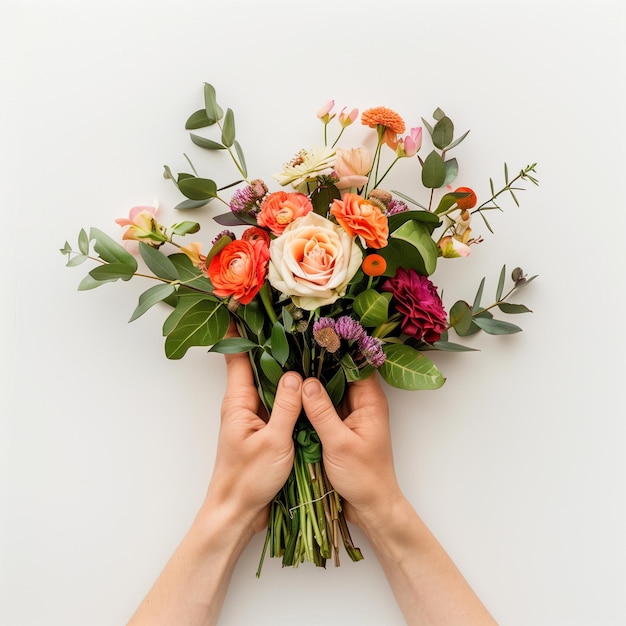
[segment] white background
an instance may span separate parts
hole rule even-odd
[[[126,323],[146,283],[135,281],[80,293],[75,288],[88,268],[66,269],[58,250],[67,238],[74,245],[80,228],[94,226],[119,237],[114,219],[158,197],[164,223],[179,219],[172,209],[181,197],[161,176],[163,164],[184,171],[186,151],[205,174],[229,183],[236,174],[192,145],[183,126],[186,116],[202,106],[202,82],[215,84],[221,104],[233,108],[251,174],[268,179],[299,149],[318,142],[322,128],[313,113],[329,98],[350,107],[391,106],[413,126],[440,106],[469,137],[455,153],[462,165],[457,184],[473,186],[484,198],[490,176],[500,183],[505,159],[512,171],[537,160],[541,186],[519,194],[521,209],[504,200],[505,212],[492,214],[493,236],[475,222],[486,241],[467,259],[442,264],[435,277],[448,307],[459,297],[471,299],[482,276],[487,276],[485,298],[492,297],[502,264],[541,276],[518,297],[535,312],[515,319],[525,332],[509,337],[478,336],[470,341],[481,352],[435,356],[449,380],[439,392],[389,392],[397,471],[408,496],[499,622],[510,626],[614,626],[626,624],[624,333],[624,96],[624,11],[620,2],[383,2],[140,2],[4,1],[1,26],[2,106],[2,420],[0,424],[0,623],[4,626],[91,626],[125,624],[185,532],[203,497],[213,464],[224,375],[222,359],[199,348],[177,363],[165,360],[160,330],[166,311],[157,307],[132,324]],[[392,625],[404,623],[372,551],[358,530],[353,532],[367,559],[323,571],[305,565],[294,571],[267,560],[261,580],[254,577],[262,536],[246,549],[234,575],[219,624]],[[406,162],[397,171],[393,186],[417,194],[418,186]],[[205,242],[218,230],[207,211],[200,212]],[[357,144],[363,129],[355,126],[346,136]]]

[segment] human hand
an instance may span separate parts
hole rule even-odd
[[[347,503],[346,514],[350,521],[359,525],[370,524],[381,518],[392,503],[402,498],[396,477],[393,462],[387,400],[375,373],[364,380],[351,383],[338,414],[325,390],[317,379],[309,378],[303,382],[303,406],[308,418],[322,440],[325,469],[333,486]]]
[[[292,433],[302,407],[301,394],[302,379],[296,372],[285,373],[279,383],[271,418],[265,421],[266,413],[258,396],[248,355],[242,354],[226,355],[227,373],[227,384],[221,410],[221,422],[215,466],[207,496],[213,506],[230,508],[234,519],[239,519],[257,532],[267,526],[268,504],[285,483],[293,465],[294,451]]]

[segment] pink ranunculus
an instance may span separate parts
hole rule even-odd
[[[387,280],[382,286],[383,291],[391,292],[393,296],[392,302],[396,310],[404,316],[401,325],[402,332],[416,339],[431,343],[438,341],[447,326],[447,315],[442,302],[433,283],[426,277],[422,276],[412,269],[399,268],[395,276]]]
[[[338,149],[334,167],[335,174],[340,180],[335,184],[338,189],[362,188],[367,182],[367,176],[371,169],[373,162],[373,156],[369,150],[363,147],[357,147],[346,150],[342,149]]]

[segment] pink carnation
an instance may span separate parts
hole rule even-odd
[[[435,286],[430,280],[411,269],[407,270],[399,268],[395,277],[389,279],[382,285],[382,290],[392,293],[396,310],[404,316],[401,325],[402,332],[418,340],[422,340],[428,343],[433,343],[439,340],[447,325],[447,315]]]

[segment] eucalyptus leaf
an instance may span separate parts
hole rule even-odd
[[[383,348],[386,355],[386,360],[378,370],[384,380],[393,387],[409,390],[424,390],[440,388],[445,383],[445,378],[433,363],[420,352],[405,344],[386,344]]]
[[[446,167],[443,159],[434,149],[426,158],[423,164],[421,177],[424,186],[431,189],[440,188],[444,183],[446,176]]]
[[[205,127],[212,125],[216,123],[216,119],[211,119],[207,116],[206,109],[200,109],[189,116],[185,124],[185,130],[193,130]]]
[[[470,131],[468,130],[450,144],[448,145],[447,150],[448,151],[452,149],[458,145],[466,138]]]
[[[140,295],[138,305],[129,320],[131,322],[137,319],[153,306],[167,298],[175,292],[176,288],[170,284],[161,284],[151,287]]]
[[[501,270],[497,287],[496,292],[495,300],[500,301],[503,291],[506,274],[506,265],[503,265]]]
[[[204,275],[201,270],[194,265],[186,254],[182,253],[177,253],[169,256],[169,260],[174,264],[177,270],[180,282],[192,288],[196,291],[201,291],[209,294],[213,294],[213,286],[209,278]]]
[[[200,230],[200,225],[198,222],[188,221],[183,221],[172,226],[172,233],[179,236],[184,236],[188,234],[194,234]]]
[[[456,159],[457,158],[453,158],[445,161],[446,173],[444,184],[445,185],[451,184],[454,181],[458,174],[458,163]]]
[[[228,329],[230,321],[230,315],[227,309],[222,303],[204,298],[188,309],[177,321],[174,327],[167,335],[165,342],[165,352],[167,357],[171,359],[181,359],[191,347],[212,345],[223,339]]]
[[[78,291],[85,291],[93,289],[110,282],[114,282],[117,280],[116,278],[100,280],[94,278],[88,274],[83,278],[78,287]]]
[[[216,101],[216,93],[214,87],[208,83],[204,83],[204,91],[205,111],[208,118],[214,122],[220,120],[223,115],[223,111]]]
[[[219,224],[225,226],[258,225],[255,219],[249,216],[239,215],[231,211],[229,211],[213,217],[214,221]]]
[[[401,192],[396,190],[392,190],[392,193],[398,196],[404,200],[419,207],[425,211],[429,209],[417,201],[412,198]]]
[[[157,277],[165,279],[169,281],[175,281],[179,279],[178,272],[175,265],[161,252],[153,247],[148,245],[143,242],[139,242],[139,250],[140,254],[147,266]]]
[[[94,249],[101,259],[109,263],[114,263],[126,265],[130,268],[133,268],[133,272],[137,270],[137,260],[123,247],[106,234],[98,229],[91,227],[89,239],[95,241]]]
[[[226,149],[226,146],[222,144],[207,138],[198,135],[190,132],[190,137],[193,143],[198,146],[210,150],[222,150]]]
[[[244,322],[251,332],[258,336],[262,335],[265,319],[263,308],[257,299],[253,299],[249,304],[239,307],[238,313],[242,318]]]
[[[522,304],[518,304],[505,302],[503,302],[498,305],[498,307],[503,313],[510,314],[516,314],[532,312],[532,310]]]
[[[234,113],[229,107],[224,118],[224,122],[221,139],[223,144],[227,147],[231,147],[234,143],[235,139],[235,128]]]
[[[522,331],[521,328],[511,323],[494,319],[475,317],[474,322],[477,326],[485,332],[492,335],[505,335],[514,334]]]
[[[466,346],[452,342],[440,340],[431,345],[437,350],[451,352],[460,352],[477,351],[477,349]]]
[[[469,330],[473,320],[472,315],[472,310],[466,301],[459,300],[451,307],[449,315],[450,324],[460,336],[464,336]]]
[[[465,197],[470,194],[467,192],[449,192],[442,196],[438,205],[434,212],[436,214],[440,214],[444,213],[456,204],[458,199]]]
[[[79,265],[83,263],[87,260],[88,257],[83,254],[78,254],[80,255],[76,255],[68,260],[66,264],[67,267],[74,267]]]
[[[210,179],[191,177],[180,180],[178,184],[181,192],[188,198],[192,200],[208,200],[206,199],[217,197],[217,187],[215,182]]]
[[[210,200],[199,200],[199,201],[187,199],[177,204],[174,208],[176,210],[191,210],[203,207],[207,205]]]
[[[124,263],[109,263],[96,267],[89,272],[89,275],[96,280],[109,280],[120,279],[127,281],[131,279],[136,269]]]
[[[481,281],[474,300],[472,307],[472,313],[476,313],[479,311],[483,293],[485,282],[485,277],[483,277]]]
[[[239,163],[242,171],[242,175],[247,178],[247,168],[245,159],[243,151],[238,141],[234,141],[234,144],[233,144],[239,159]]]
[[[89,239],[85,230],[81,229],[79,233],[78,240],[78,245],[80,252],[84,255],[89,255]]]
[[[450,118],[445,115],[439,119],[433,128],[432,139],[434,146],[442,150],[446,148],[453,140],[454,130],[454,126]]]

